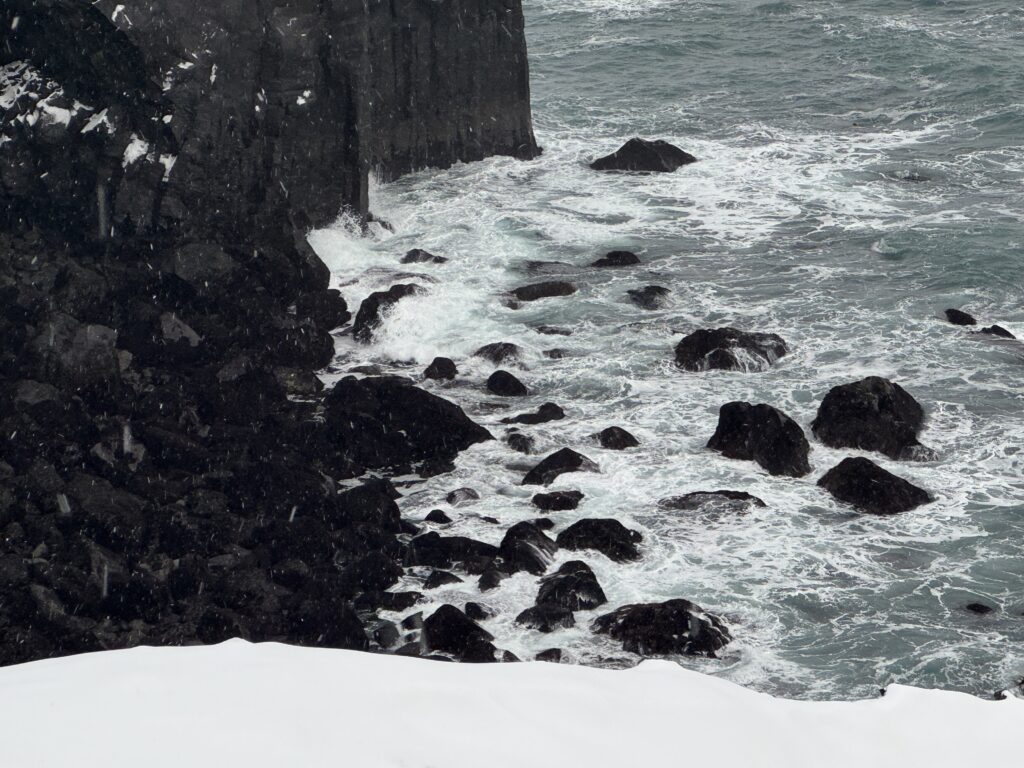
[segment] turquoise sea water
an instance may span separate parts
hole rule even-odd
[[[519,375],[535,393],[514,408],[558,401],[571,418],[533,429],[541,453],[569,444],[600,462],[601,475],[564,476],[555,487],[580,488],[588,497],[577,512],[557,514],[559,527],[579,517],[615,516],[646,534],[643,561],[625,566],[588,556],[613,604],[684,596],[725,617],[737,638],[723,659],[682,662],[777,695],[856,699],[891,681],[989,694],[1024,676],[1024,345],[979,338],[943,321],[942,309],[958,307],[1024,335],[1024,6],[993,2],[683,2],[679,0],[526,0],[536,128],[545,154],[529,164],[503,159],[411,176],[374,190],[371,206],[397,229],[359,240],[339,226],[313,235],[351,304],[377,288],[410,279],[397,260],[410,247],[424,247],[452,258],[447,265],[413,270],[429,292],[399,305],[375,346],[361,349],[340,338],[338,371],[367,360],[401,373],[415,372],[437,354],[454,357],[464,375],[459,385],[437,388],[500,436],[507,405],[481,391],[491,366],[468,357],[480,344],[508,339],[528,350]],[[933,462],[873,460],[935,493],[935,503],[893,518],[864,517],[834,502],[814,485],[819,475],[850,453],[812,444],[813,473],[804,479],[772,478],[752,464],[728,461],[704,449],[722,403],[735,399],[774,404],[808,428],[827,388],[871,374],[888,376],[912,392],[930,415],[921,440],[939,453]],[[405,514],[419,520],[452,488],[471,484],[485,498],[456,512],[450,530],[497,542],[508,524],[537,515],[516,487],[528,460],[497,441],[465,453],[455,474],[433,479],[403,502]],[[524,631],[511,620],[534,599],[537,580],[522,573],[481,598],[472,579],[429,594],[434,604],[478,599],[500,610],[487,624],[498,644],[524,656],[559,645],[577,662],[619,665],[634,661],[586,628],[592,616],[577,614],[578,627],[546,635]],[[766,374],[682,374],[670,362],[681,332],[727,324],[784,335],[794,352]],[[635,135],[668,139],[701,159],[669,176],[599,175],[585,165]],[[769,504],[746,515],[706,517],[658,511],[658,497],[714,488],[749,490]],[[510,309],[502,293],[552,273],[579,285],[577,295]],[[625,455],[600,450],[589,436],[613,423],[638,435],[642,447]],[[601,273],[584,266],[610,248],[635,249],[645,262],[639,269]],[[671,288],[671,305],[652,313],[630,305],[625,290],[649,284]],[[573,336],[542,336],[533,329],[542,324],[566,326]],[[997,608],[984,617],[963,610],[976,600]],[[564,347],[567,357],[550,361],[541,350]],[[562,261],[531,271],[527,261]]]

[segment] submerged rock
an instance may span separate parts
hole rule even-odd
[[[429,263],[442,264],[448,262],[447,258],[433,254],[425,250],[417,248],[409,251],[405,254],[401,260],[401,264],[422,263]]]
[[[452,491],[447,494],[445,498],[446,502],[454,506],[481,499],[479,492],[472,488],[464,487]]]
[[[518,360],[522,354],[522,348],[512,343],[506,342],[496,342],[482,346],[473,353],[474,356],[486,359],[497,365],[507,362]]]
[[[670,290],[664,287],[655,285],[650,285],[639,289],[631,289],[627,291],[630,301],[640,308],[653,311],[662,308],[668,304]]]
[[[575,626],[575,619],[572,610],[556,604],[539,604],[523,611],[516,617],[515,622],[544,633],[549,633],[557,629]]]
[[[642,539],[642,535],[637,531],[628,529],[617,520],[609,518],[602,519],[586,519],[578,521],[556,536],[556,542],[559,548],[572,550],[591,549],[598,551],[615,561],[621,562],[639,559],[640,555],[637,545]]]
[[[609,252],[604,256],[594,261],[591,265],[593,267],[602,268],[621,267],[637,265],[641,263],[639,257],[633,252],[622,250],[615,250]]]
[[[1016,339],[1016,336],[1008,330],[998,325],[992,325],[981,329],[978,333],[985,334],[1008,339]]]
[[[808,458],[810,448],[802,429],[784,413],[766,404],[753,405],[739,401],[727,403],[721,407],[716,431],[706,446],[730,459],[753,460],[773,475],[800,477],[811,472]]]
[[[715,369],[725,370],[758,371],[766,369],[789,351],[783,339],[776,334],[744,332],[730,327],[723,328],[698,330],[683,338],[675,348],[675,357],[677,366],[690,371],[701,371]]]
[[[967,326],[971,326],[976,325],[977,321],[973,316],[959,309],[951,308],[945,310],[945,315],[948,321],[954,325]]]
[[[563,281],[548,281],[517,288],[512,291],[513,296],[520,301],[529,302],[547,298],[571,295],[577,291],[576,286],[571,283]]]
[[[746,492],[726,490],[700,491],[678,496],[670,497],[659,500],[658,506],[664,509],[679,511],[693,511],[707,507],[722,509],[746,510],[751,507],[766,507],[765,501]]]
[[[732,640],[732,636],[722,620],[688,600],[674,599],[662,603],[626,605],[597,619],[591,626],[596,633],[608,635],[622,642],[623,650],[645,656],[672,654],[703,655],[714,658],[717,652]]]
[[[422,289],[417,284],[396,284],[387,290],[371,293],[361,304],[353,324],[353,335],[356,340],[365,343],[371,342],[375,330],[381,325],[388,310],[402,299],[419,293]]]
[[[663,140],[647,140],[639,138],[632,138],[617,151],[592,162],[590,166],[593,170],[607,171],[672,172],[684,165],[696,162],[697,158],[681,149]]]
[[[532,437],[512,428],[506,435],[506,444],[514,451],[528,455],[533,453],[535,448],[535,443]]]
[[[548,402],[541,405],[535,413],[527,413],[507,418],[502,420],[502,424],[520,424],[535,425],[565,418],[565,414],[562,408],[556,404]]]
[[[505,397],[520,397],[529,395],[529,391],[526,387],[519,379],[509,372],[504,370],[497,370],[491,374],[486,383],[487,390],[493,394]]]
[[[536,601],[537,605],[551,604],[560,606],[571,611],[593,609],[608,601],[592,569],[584,561],[575,560],[563,564],[556,572],[541,579]]]
[[[868,377],[857,382],[833,387],[823,399],[811,428],[817,438],[824,444],[834,448],[852,448],[880,452],[893,459],[914,458],[921,453],[922,447],[917,438],[924,421],[924,411],[914,398],[897,384],[881,377]]]
[[[560,475],[564,473],[580,471],[593,472],[599,471],[598,465],[587,457],[568,448],[562,448],[544,459],[524,476],[523,485],[548,485]]]
[[[612,426],[603,430],[596,436],[601,446],[606,449],[615,450],[622,450],[639,446],[639,442],[632,434],[618,426]]]
[[[824,488],[836,498],[864,512],[880,515],[896,514],[930,502],[931,498],[928,492],[885,470],[867,458],[858,457],[845,459],[831,469],[818,481],[818,485]]]
[[[584,496],[583,492],[572,490],[574,491],[559,491],[548,493],[541,493],[535,494],[532,498],[532,503],[540,509],[547,511],[564,511],[576,509]]]
[[[424,371],[424,377],[433,380],[454,380],[458,373],[457,367],[451,359],[442,357],[436,357]]]

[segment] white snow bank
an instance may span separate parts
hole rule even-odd
[[[509,768],[714,765],[718,768],[944,766],[1017,764],[1024,700],[984,701],[967,695],[892,686],[881,699],[857,702],[802,702],[777,699],[661,661],[649,661],[630,671],[616,671],[547,663],[463,665],[392,656],[233,641],[213,647],[143,648],[50,660],[0,669],[0,763],[6,768],[153,768],[296,767]]]

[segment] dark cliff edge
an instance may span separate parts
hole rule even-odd
[[[411,606],[417,594],[386,592],[400,577],[412,526],[400,518],[390,472],[445,472],[459,451],[492,437],[453,405],[401,380],[347,378],[326,395],[314,373],[333,359],[333,332],[351,319],[344,297],[328,288],[328,270],[305,242],[305,232],[347,210],[366,217],[368,176],[391,179],[409,171],[501,154],[527,159],[540,153],[532,134],[522,11],[518,0],[284,0],[255,2],[6,0],[0,12],[0,377],[0,664],[127,645],[214,642],[233,636],[355,648],[387,648],[399,640],[395,628],[377,619],[377,610]]]

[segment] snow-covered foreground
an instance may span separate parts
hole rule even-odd
[[[402,657],[232,641],[215,647],[141,648],[37,662],[0,670],[0,764],[5,768],[88,767],[287,768],[401,766],[411,768],[487,768],[712,765],[724,768],[823,766],[1013,765],[1024,718],[1024,700],[985,701],[963,694],[891,686],[881,699],[857,702],[803,702],[777,699],[661,661],[650,661],[633,670],[618,671],[545,663],[458,665]]]

